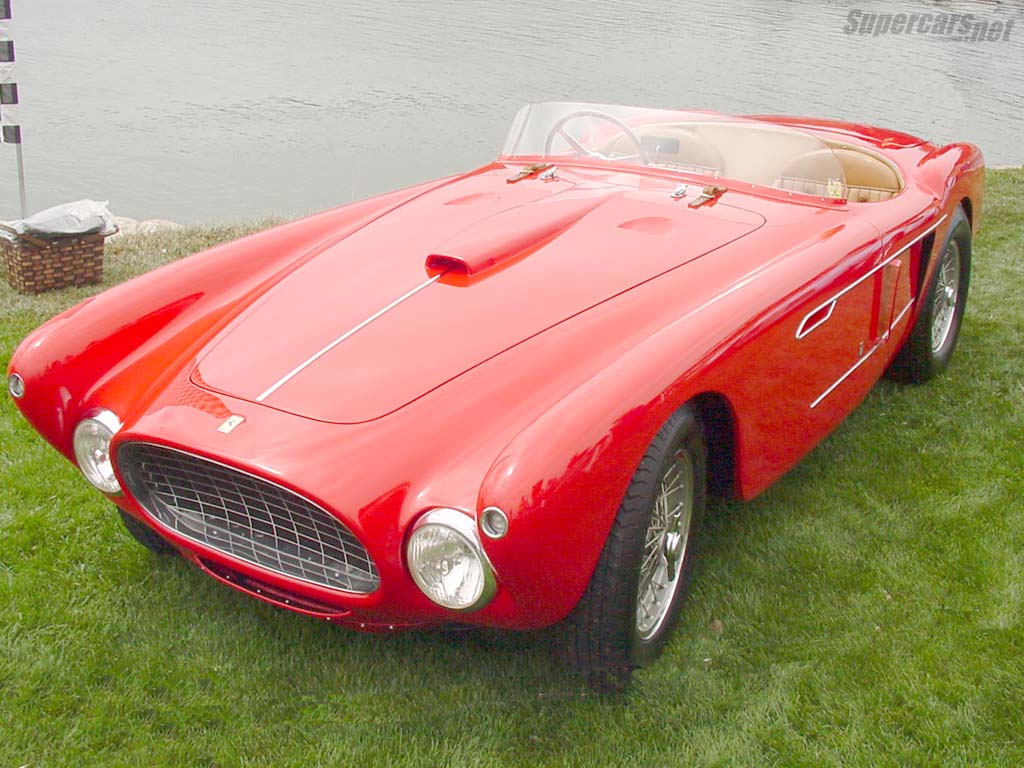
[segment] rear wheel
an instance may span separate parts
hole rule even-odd
[[[970,275],[972,246],[970,225],[962,208],[958,208],[954,214],[944,243],[938,252],[936,266],[921,298],[922,304],[917,320],[908,338],[887,372],[887,376],[899,381],[921,383],[931,379],[947,367],[954,353],[966,306]]]
[[[158,535],[150,528],[134,517],[119,509],[122,521],[129,534],[139,543],[156,554],[164,556],[177,554],[177,550],[169,543]]]
[[[562,642],[569,661],[595,691],[613,693],[625,688],[634,669],[648,664],[660,655],[676,621],[688,587],[694,556],[697,525],[706,504],[706,450],[702,425],[693,410],[685,405],[663,425],[647,450],[628,487],[592,579],[577,608],[565,622]]]

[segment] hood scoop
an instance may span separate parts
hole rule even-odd
[[[426,260],[426,268],[431,275],[447,272],[460,276],[474,277],[486,272],[507,266],[548,244],[591,212],[609,201],[609,195],[593,195],[581,198],[567,199],[563,196],[523,205],[494,214],[462,230],[441,244]]]

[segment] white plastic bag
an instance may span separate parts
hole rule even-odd
[[[68,236],[97,233],[108,235],[118,231],[114,219],[108,208],[108,201],[81,200],[60,205],[39,212],[25,219],[9,222],[8,226],[20,235],[25,233],[44,239],[51,239]],[[0,229],[0,237],[5,233]]]

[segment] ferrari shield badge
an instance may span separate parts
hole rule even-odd
[[[228,418],[219,426],[217,431],[225,434],[229,434],[245,420],[245,417],[240,415],[233,415]]]

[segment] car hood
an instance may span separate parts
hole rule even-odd
[[[663,180],[618,176],[613,180],[579,177],[506,183],[511,170],[491,168],[432,189],[382,216],[306,260],[272,286],[202,350],[190,378],[198,386],[310,418],[337,423],[367,422],[393,411],[512,346],[637,285],[699,257],[760,227],[765,219],[726,200],[690,209],[695,193],[680,201],[669,196],[675,185]]]

